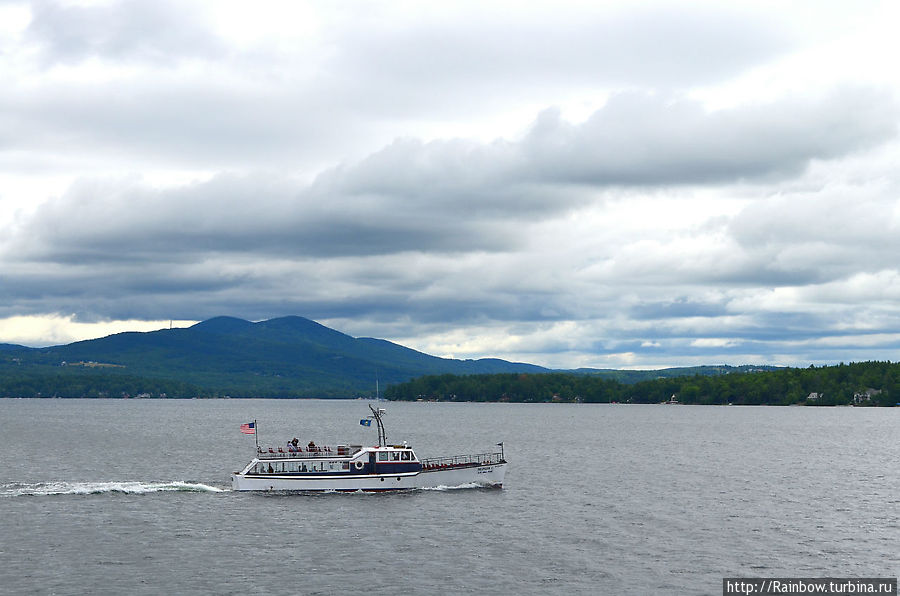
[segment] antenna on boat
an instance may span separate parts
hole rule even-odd
[[[379,437],[379,447],[386,446],[386,435],[384,427],[381,416],[387,411],[382,408],[375,409],[369,403],[369,407],[373,414],[370,418],[374,418],[377,424],[378,431]]]

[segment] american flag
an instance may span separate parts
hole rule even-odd
[[[245,434],[256,434],[255,422],[251,422],[249,423],[245,423],[240,426],[240,431]]]

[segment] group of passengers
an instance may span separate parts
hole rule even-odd
[[[291,440],[287,442],[287,452],[296,453],[303,452],[303,448],[300,446],[299,439],[295,437]],[[327,448],[318,447],[311,439],[307,446],[307,451],[313,453],[323,451]]]
[[[264,474],[266,473],[275,475],[276,471],[270,462],[267,467],[262,463],[258,465],[259,473]],[[311,465],[308,469],[305,463],[299,467],[289,471],[296,472],[313,472],[317,470]],[[278,473],[284,472],[286,470],[280,469]]]

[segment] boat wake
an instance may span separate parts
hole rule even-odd
[[[433,487],[424,487],[418,490],[427,491],[444,491],[461,490],[476,489],[495,488],[481,483],[473,482],[463,484],[451,486],[444,486],[444,485]]]
[[[88,495],[113,493],[134,494],[145,494],[161,492],[225,492],[225,489],[198,483],[191,483],[179,481],[167,482],[139,482],[135,481],[119,482],[61,482],[21,483],[8,483],[0,484],[0,497],[35,496],[70,495]]]

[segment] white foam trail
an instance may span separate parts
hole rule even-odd
[[[128,482],[59,482],[0,484],[0,497],[67,495],[84,495],[113,493],[136,494],[146,494],[160,492],[224,492],[223,489],[198,483],[189,483],[180,481],[147,483],[134,481]]]
[[[421,490],[442,491],[458,490],[463,489],[486,488],[487,485],[480,483],[475,482],[465,483],[465,484],[450,486],[441,485],[436,487],[429,487],[421,488]]]

